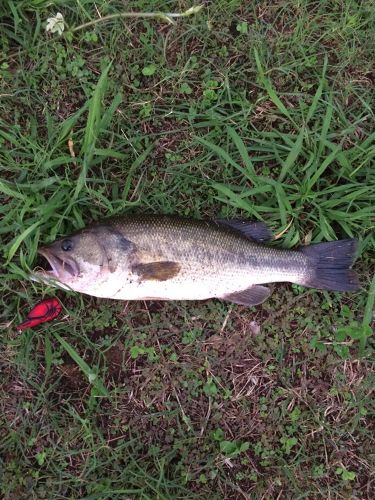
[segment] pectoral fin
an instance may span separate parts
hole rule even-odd
[[[238,304],[243,305],[252,306],[260,304],[268,298],[271,293],[270,289],[267,287],[259,285],[255,285],[247,289],[237,292],[223,296],[222,299]]]
[[[132,272],[139,275],[141,280],[148,280],[165,281],[173,278],[179,273],[181,266],[179,263],[171,261],[161,261],[157,262],[143,263],[135,264],[132,268]]]

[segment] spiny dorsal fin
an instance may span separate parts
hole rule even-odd
[[[260,285],[255,285],[247,289],[237,292],[223,296],[222,299],[238,304],[243,305],[252,306],[260,304],[266,300],[269,296],[271,294],[271,290],[267,287]]]
[[[267,242],[272,240],[272,234],[265,224],[259,221],[251,221],[236,219],[219,219],[215,221],[222,225],[229,227],[238,231],[250,239],[257,242]]]
[[[171,261],[161,261],[157,262],[143,263],[135,264],[132,268],[132,272],[139,275],[142,280],[148,280],[165,281],[173,278],[179,273],[181,266],[179,263]]]

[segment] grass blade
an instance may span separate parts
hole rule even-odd
[[[374,308],[375,300],[375,273],[374,275],[371,282],[371,283],[364,312],[364,315],[362,323],[364,326],[371,325]]]
[[[7,265],[14,256],[22,242],[26,239],[28,235],[32,233],[32,232],[44,221],[40,220],[34,223],[26,229],[15,239],[8,252]]]
[[[226,196],[232,206],[242,209],[255,216],[256,218],[261,219],[260,215],[254,207],[254,206],[249,203],[236,194],[226,186],[218,183],[213,183],[213,187],[219,192]]]
[[[231,165],[238,170],[247,178],[252,181],[252,179],[248,172],[236,162],[231,157],[224,149],[219,146],[208,141],[200,137],[195,137],[196,141],[210,150],[216,154],[223,162]]]
[[[335,159],[337,155],[341,150],[341,144],[340,144],[336,146],[336,147],[328,156],[323,162],[319,169],[318,169],[308,182],[308,189],[311,190],[312,188],[324,172],[328,167]]]
[[[296,125],[289,112],[283,103],[279,98],[276,93],[276,92],[272,86],[271,82],[269,80],[265,75],[259,56],[257,49],[255,47],[254,51],[255,59],[258,72],[259,79],[266,90],[271,100],[276,106],[281,113],[287,117],[290,121],[292,123],[296,126]]]
[[[0,191],[10,197],[19,199],[23,201],[24,201],[28,198],[22,194],[11,187],[10,183],[0,180]]]
[[[124,187],[122,194],[122,199],[125,200],[127,199],[131,184],[131,183],[134,173],[138,167],[142,165],[148,156],[154,146],[151,145],[143,151],[135,160],[130,167],[127,175]]]
[[[306,125],[311,120],[314,115],[318,105],[320,99],[322,95],[323,89],[325,82],[326,82],[325,77],[328,61],[328,60],[327,56],[325,56],[322,74],[317,91],[316,92],[313,99],[306,118]]]
[[[243,162],[247,168],[249,177],[256,186],[257,184],[257,178],[255,170],[245,145],[242,139],[235,130],[234,128],[227,126],[227,132],[233,141],[239,152]]]
[[[95,145],[102,129],[102,124],[108,124],[108,123],[114,112],[114,104],[118,105],[120,94],[117,94],[108,110],[102,118],[102,99],[106,90],[108,73],[112,63],[110,63],[105,69],[101,75],[96,86],[93,96],[89,103],[89,109],[81,153],[83,156],[82,166],[81,170],[72,199],[72,203],[74,203],[85,184],[88,171],[95,152]]]
[[[92,97],[89,103],[89,110],[82,148],[82,152],[89,157],[89,155],[94,146],[100,131],[101,118],[102,100],[104,94],[107,87],[107,77],[111,66],[111,62],[104,70],[99,79]]]
[[[302,150],[303,140],[305,132],[304,128],[301,129],[293,146],[288,155],[286,160],[282,164],[282,168],[279,177],[279,181],[282,182],[289,171],[293,166],[296,160],[300,154]]]
[[[323,153],[325,144],[328,139],[327,138],[333,114],[332,94],[330,94],[329,97],[327,104],[326,112],[323,120],[320,137],[319,145],[318,149],[317,158],[321,158],[322,154]]]
[[[106,130],[110,123],[116,110],[121,103],[123,99],[123,97],[122,93],[118,93],[114,98],[110,106],[105,111],[100,121],[99,128],[99,130]]]
[[[60,126],[57,137],[56,142],[58,144],[65,140],[67,136],[71,133],[71,131],[79,119],[82,114],[88,109],[90,102],[89,100],[85,102],[85,103],[78,111],[64,121]]]
[[[70,344],[58,334],[54,332],[55,337],[73,360],[74,360],[81,370],[85,375],[90,383],[94,386],[100,395],[107,397],[109,396],[109,392],[103,384],[103,382],[99,379],[97,375]]]

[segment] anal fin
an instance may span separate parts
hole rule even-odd
[[[249,306],[254,306],[260,304],[266,300],[269,296],[271,294],[271,290],[267,287],[260,285],[254,285],[250,287],[250,288],[220,297],[223,299],[237,304]]]
[[[146,280],[165,281],[174,277],[179,273],[181,266],[179,263],[171,261],[160,261],[156,262],[144,263],[135,264],[132,268],[132,272],[138,275],[141,280]]]

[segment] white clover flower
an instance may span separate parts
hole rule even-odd
[[[57,32],[61,36],[63,32],[65,27],[63,15],[61,13],[57,13],[54,17],[51,17],[47,19],[46,31],[48,32],[55,33]]]

